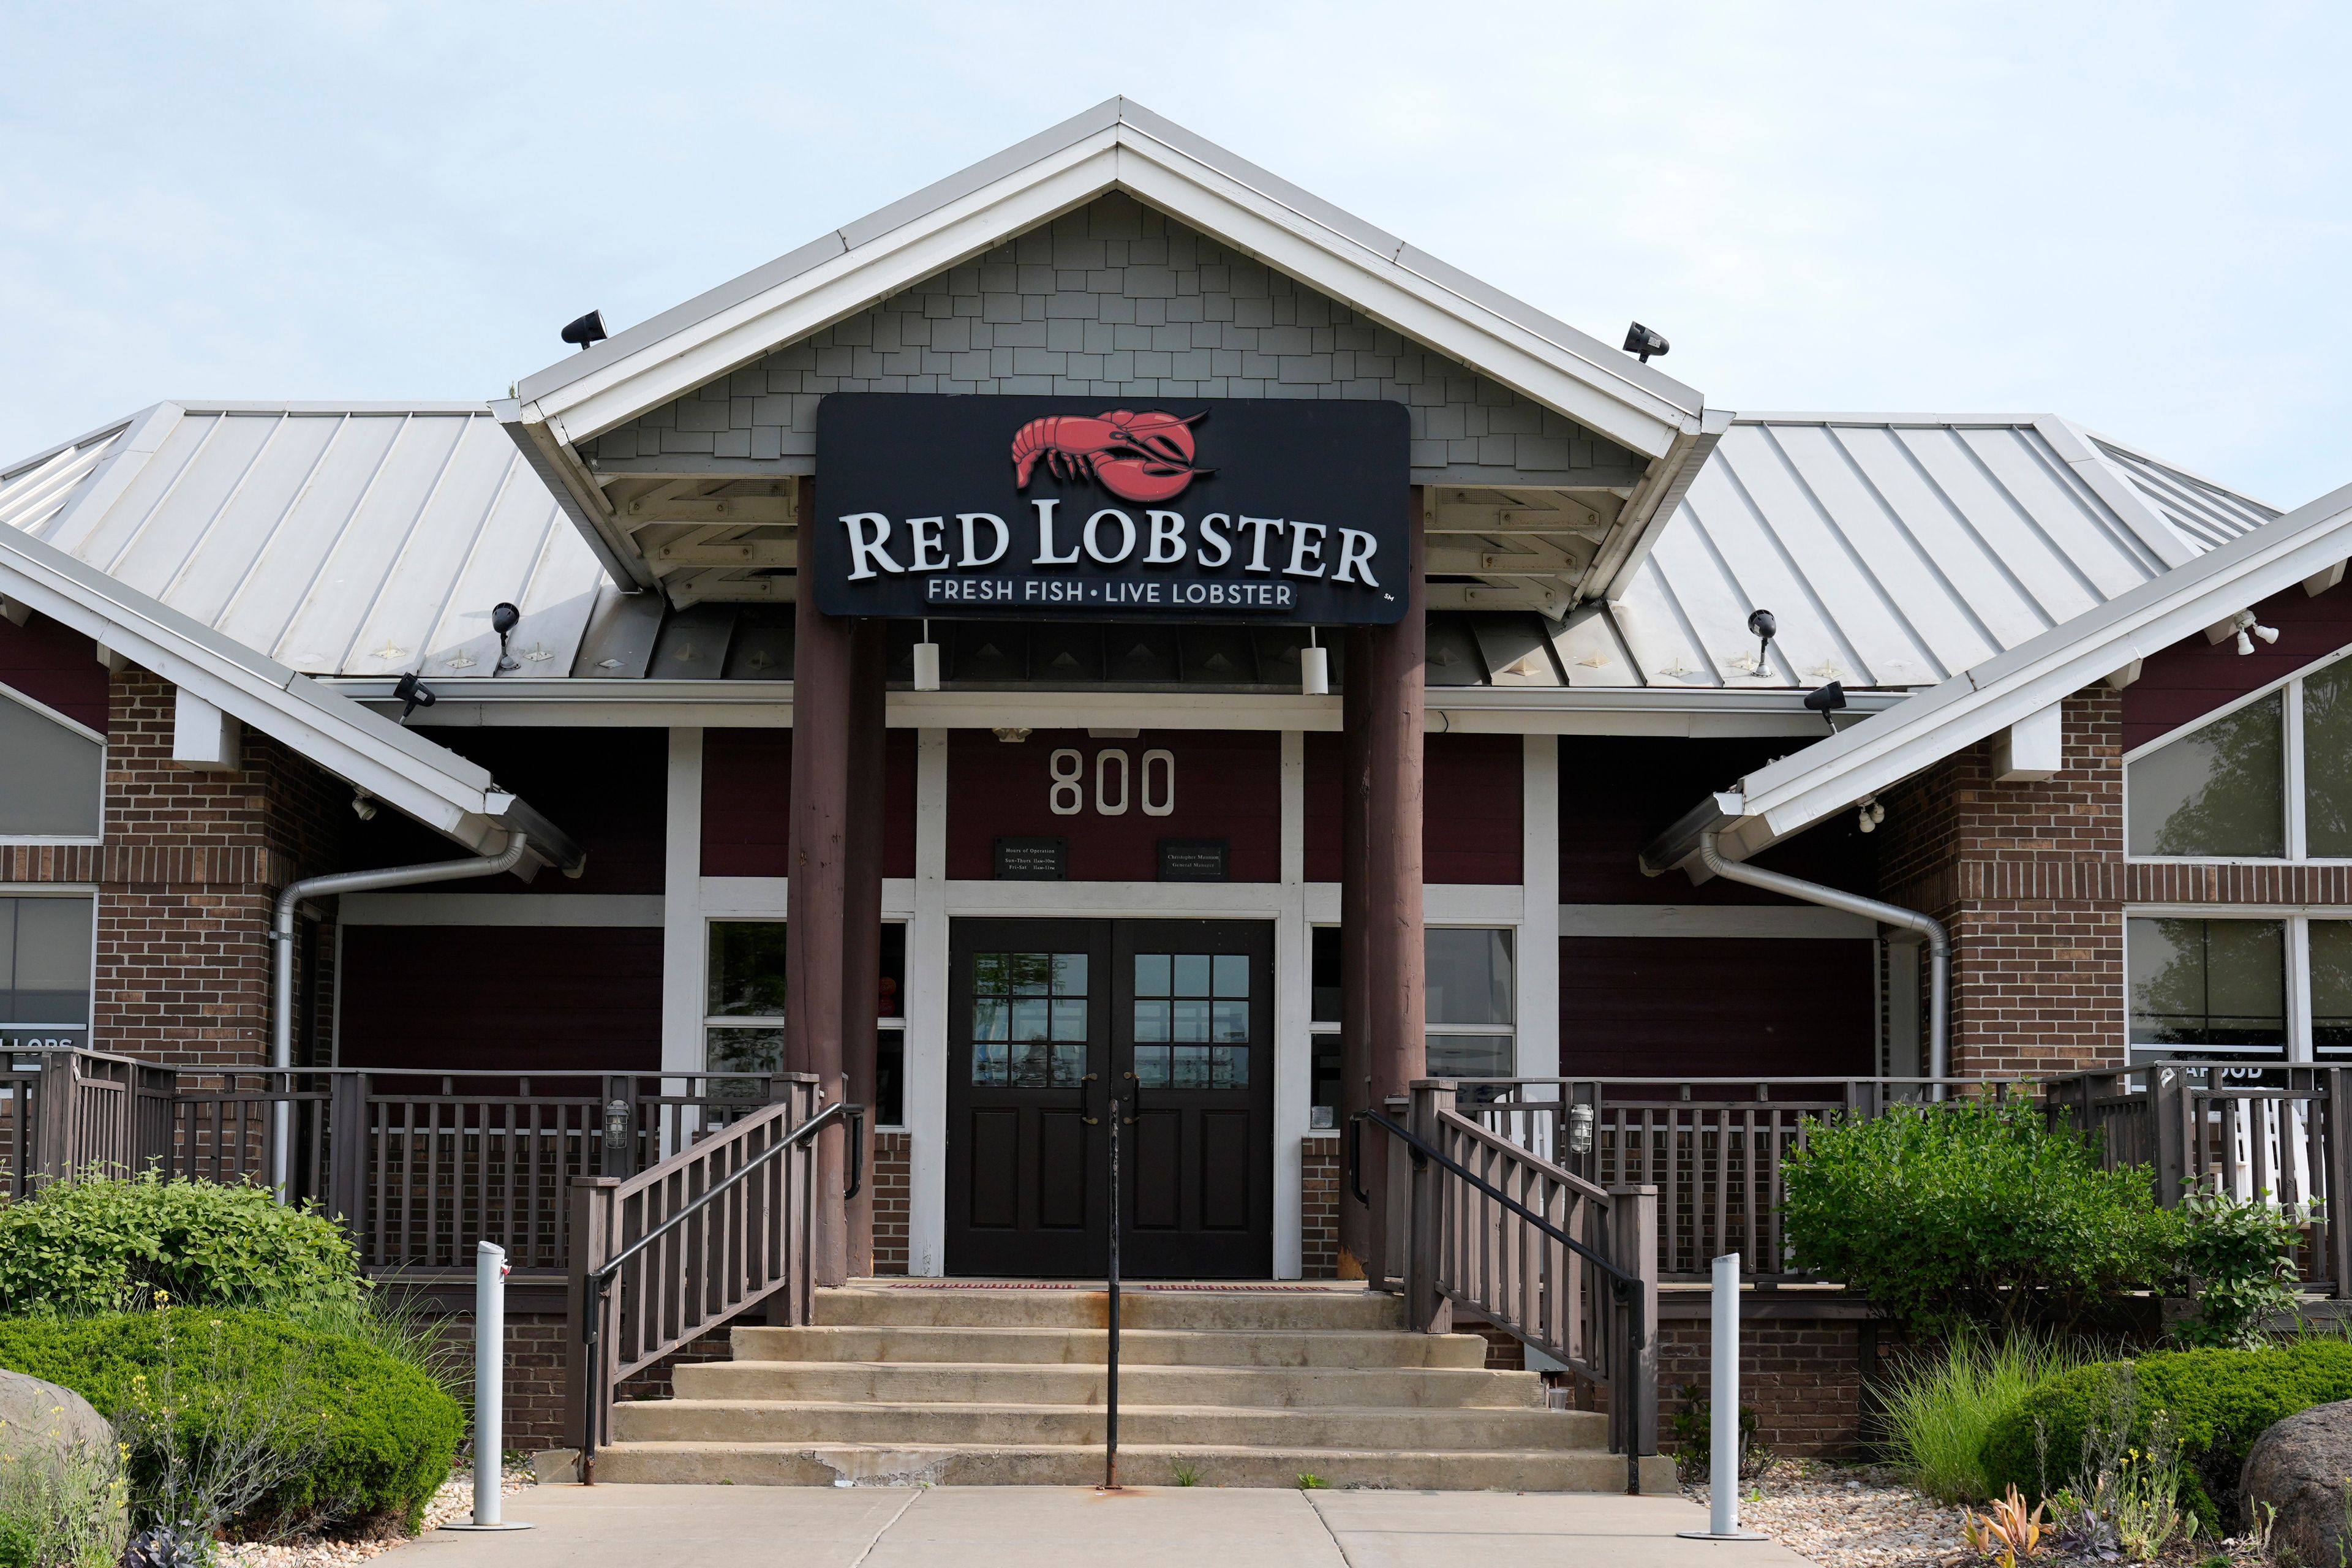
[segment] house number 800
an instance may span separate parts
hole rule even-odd
[[[1170,750],[1145,750],[1134,770],[1134,795],[1143,815],[1168,817],[1175,809],[1174,759]],[[1078,816],[1087,805],[1085,757],[1075,748],[1061,748],[1049,753],[1049,809],[1056,816]],[[1123,816],[1129,809],[1130,760],[1124,749],[1108,748],[1096,753],[1093,775],[1095,812],[1107,816]]]

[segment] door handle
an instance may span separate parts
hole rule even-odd
[[[1098,1125],[1100,1121],[1098,1117],[1084,1114],[1087,1103],[1087,1091],[1085,1085],[1097,1080],[1097,1074],[1089,1071],[1080,1079],[1078,1089],[1082,1123],[1088,1126]]]
[[[1134,1070],[1128,1070],[1121,1075],[1134,1086],[1129,1096],[1129,1104],[1137,1114],[1122,1117],[1122,1122],[1126,1125],[1135,1125],[1143,1108],[1140,1094],[1140,1081]]]

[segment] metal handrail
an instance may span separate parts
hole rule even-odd
[[[1351,1190],[1360,1202],[1369,1206],[1369,1195],[1363,1192],[1359,1176],[1361,1124],[1367,1121],[1379,1125],[1404,1143],[1412,1155],[1416,1169],[1431,1160],[1534,1226],[1549,1239],[1567,1247],[1608,1276],[1619,1301],[1630,1308],[1630,1344],[1636,1351],[1643,1346],[1644,1286],[1643,1280],[1580,1242],[1542,1215],[1534,1212],[1384,1114],[1370,1108],[1356,1111],[1351,1119],[1357,1132],[1351,1154],[1349,1177]]]
[[[605,1407],[604,1366],[598,1351],[605,1310],[614,1280],[627,1263],[782,1153],[803,1144],[832,1124],[846,1120],[851,1130],[851,1170],[844,1201],[863,1190],[865,1106],[836,1102],[786,1133],[614,1256],[605,1264],[584,1274],[587,1299],[583,1315],[583,1334],[590,1384],[584,1403],[581,1471],[583,1481],[592,1485],[598,1432]]]

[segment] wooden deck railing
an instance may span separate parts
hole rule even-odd
[[[573,1236],[568,1297],[571,1354],[566,1428],[581,1437],[581,1479],[593,1482],[594,1452],[608,1434],[614,1390],[622,1380],[719,1325],[774,1298],[784,1323],[808,1322],[814,1307],[814,1240],[817,1224],[818,1134],[835,1121],[853,1123],[848,1197],[862,1180],[861,1108],[824,1104],[814,1075],[784,1075],[778,1100],[740,1117],[711,1136],[626,1179],[583,1175],[572,1185]]]

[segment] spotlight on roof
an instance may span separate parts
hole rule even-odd
[[[502,672],[520,668],[520,662],[512,658],[508,650],[509,641],[513,631],[519,624],[521,613],[518,606],[509,602],[501,602],[494,607],[491,616],[492,626],[500,642],[500,656],[496,668]]]
[[[351,805],[355,815],[362,821],[370,821],[377,815],[377,798],[363,789],[356,790]]]
[[[1841,682],[1833,680],[1820,688],[1808,693],[1801,701],[1806,709],[1821,713],[1833,735],[1836,731],[1834,721],[1828,716],[1834,711],[1843,710],[1847,705],[1846,697]]]
[[[1767,671],[1769,645],[1777,633],[1777,619],[1770,611],[1759,607],[1752,611],[1747,621],[1748,632],[1759,638],[1759,650],[1756,659],[1756,673],[1761,675]]]
[[[593,343],[607,338],[609,334],[603,321],[600,310],[593,310],[562,327],[561,334],[562,341],[584,350]]]
[[[1637,321],[1631,324],[1622,346],[1623,352],[1638,354],[1641,363],[1646,363],[1654,356],[1663,356],[1669,353],[1670,346],[1667,340],[1658,333]]]
[[[2275,644],[2280,635],[2277,629],[2259,625],[2252,611],[2242,611],[2233,620],[2236,651],[2240,656],[2250,656],[2255,651],[2253,639],[2259,637],[2264,644]]]
[[[402,675],[396,683],[393,696],[404,703],[401,721],[404,724],[417,707],[432,707],[437,700],[436,695],[424,685],[415,671]]]

